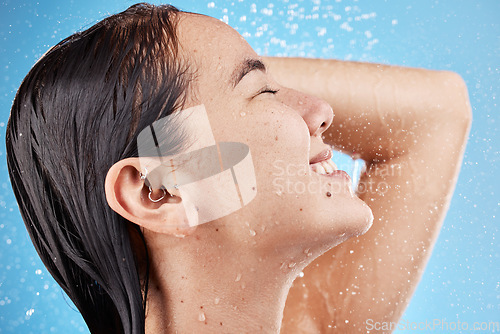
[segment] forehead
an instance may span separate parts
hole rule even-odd
[[[178,25],[178,34],[181,51],[188,60],[190,64],[195,66],[197,76],[209,76],[213,80],[213,75],[217,75],[217,80],[225,79],[224,81],[231,79],[231,74],[238,65],[246,59],[259,57],[238,32],[226,24],[214,18],[198,14],[188,13],[182,13]]]

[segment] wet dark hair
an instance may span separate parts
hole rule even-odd
[[[104,188],[105,177],[110,167],[119,160],[137,156],[137,135],[156,120],[169,115],[182,107],[190,81],[185,62],[181,61],[176,33],[178,10],[174,7],[137,4],[118,14],[110,16],[84,31],[68,37],[52,48],[36,63],[22,83],[14,100],[6,132],[7,160],[11,182],[25,224],[35,248],[48,270],[76,305],[92,333],[144,333],[149,267],[145,271],[145,278],[141,273],[142,259],[149,266],[146,243],[140,229],[113,211],[107,203]],[[140,252],[130,239],[142,240]]]

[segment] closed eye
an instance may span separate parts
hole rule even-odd
[[[256,95],[256,96],[261,94],[268,93],[275,94],[280,91],[278,90],[280,89],[273,89],[268,86],[266,86],[262,88]]]

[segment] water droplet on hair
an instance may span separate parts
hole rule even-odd
[[[235,279],[235,282],[241,281],[240,280],[242,276],[241,273],[238,273]]]
[[[205,313],[202,311],[200,311],[198,319],[200,321],[204,321],[206,320]]]

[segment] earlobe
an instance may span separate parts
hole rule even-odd
[[[175,191],[175,189],[170,190],[162,189],[152,189],[147,186],[147,180],[143,172],[141,174],[141,162],[144,167],[144,161],[139,162],[139,158],[128,158],[117,162],[108,171],[105,182],[105,190],[107,202],[112,209],[126,219],[144,228],[153,232],[178,236],[183,236],[191,234],[195,228],[197,220],[197,213],[194,206],[190,206],[186,199],[180,198],[180,193]]]

